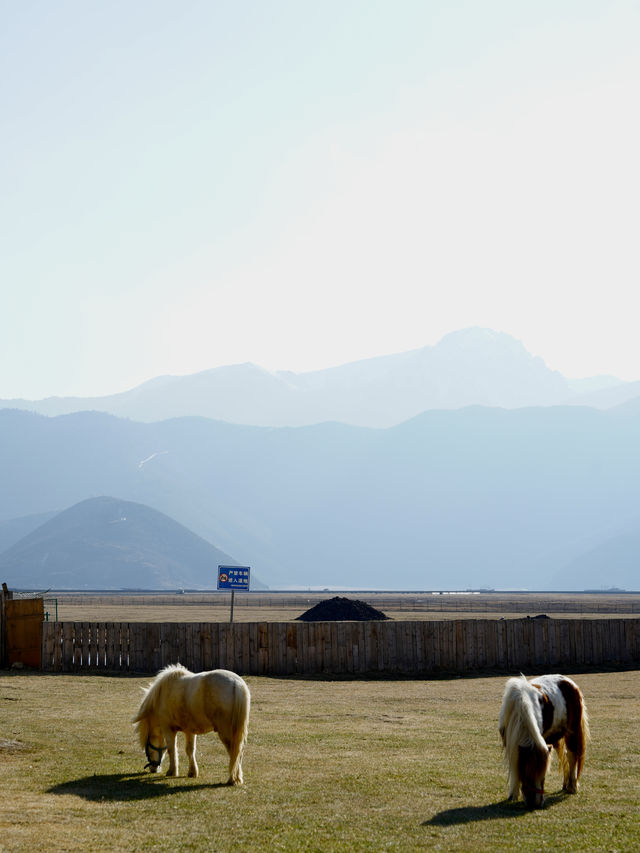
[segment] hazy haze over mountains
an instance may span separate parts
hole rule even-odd
[[[606,408],[640,395],[640,383],[622,383],[612,377],[596,377],[573,381],[548,368],[540,357],[532,356],[514,337],[487,329],[471,328],[449,334],[433,346],[308,373],[269,372],[249,363],[221,367],[187,376],[161,376],[124,393],[98,398],[50,398],[40,401],[0,400],[0,406],[28,409],[52,416],[82,410],[102,411],[140,421],[152,421],[181,416],[203,416],[233,423],[266,426],[297,426],[334,421],[360,426],[389,427],[431,409],[456,409],[471,405],[510,407],[582,404]]]
[[[53,418],[12,410],[0,410],[0,465],[5,483],[0,495],[0,520],[67,508],[91,496],[109,495],[147,505],[167,515],[255,571],[271,588],[285,585],[416,589],[486,587],[575,589],[638,586],[636,551],[623,558],[615,540],[633,548],[640,522],[640,410],[631,405],[607,411],[578,407],[505,409],[473,407],[452,411],[430,411],[391,429],[373,429],[329,423],[299,428],[265,428],[233,425],[200,418],[182,418],[153,423],[139,423],[99,413],[81,413]]]

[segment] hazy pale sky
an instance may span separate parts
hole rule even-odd
[[[127,389],[158,374],[181,374],[248,360],[270,369],[308,370],[433,344],[449,331],[477,324],[508,333],[569,378],[610,372],[624,379],[640,379],[639,291],[640,287],[640,3],[635,0],[321,0],[205,0],[19,0],[0,0],[0,288],[0,398],[104,394]]]

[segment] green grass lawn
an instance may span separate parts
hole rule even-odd
[[[253,710],[244,764],[245,786],[226,788],[227,755],[215,734],[198,738],[199,779],[188,779],[181,735],[181,777],[171,779],[142,771],[145,760],[130,723],[149,678],[0,673],[0,850],[169,850],[326,851],[359,850],[505,850],[628,851],[640,849],[640,671],[575,675],[590,709],[592,739],[578,796],[563,795],[555,764],[547,781],[547,808],[527,813],[521,804],[507,804],[497,723],[505,677],[423,680],[321,681],[249,677]]]

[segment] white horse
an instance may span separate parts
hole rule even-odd
[[[133,721],[148,761],[147,765],[152,773],[159,771],[166,750],[169,756],[168,776],[178,776],[178,759],[176,741],[177,732],[184,731],[189,768],[188,777],[198,777],[198,766],[195,759],[196,735],[213,731],[217,732],[229,755],[229,785],[242,784],[243,778],[241,762],[247,737],[250,707],[250,691],[244,680],[233,672],[221,669],[194,674],[179,664],[162,669],[148,688],[143,688],[145,696]]]
[[[522,674],[519,678],[510,678],[506,684],[499,719],[499,731],[503,742],[505,763],[508,771],[509,799],[517,801],[521,790],[528,808],[541,808],[544,802],[544,782],[549,766],[552,747],[556,750],[563,779],[563,791],[576,794],[584,761],[586,746],[590,736],[587,711],[580,688],[567,676],[556,674],[539,676],[528,681]]]

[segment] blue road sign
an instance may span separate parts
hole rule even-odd
[[[240,590],[248,591],[250,587],[250,567],[244,566],[232,566],[218,565],[218,578],[217,589]]]

